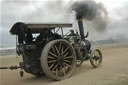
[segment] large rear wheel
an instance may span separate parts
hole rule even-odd
[[[68,42],[68,41],[60,39],[61,40],[56,40],[52,41],[47,44],[46,45],[43,50],[42,52],[41,59],[41,64],[43,71],[47,76],[56,80],[61,80],[69,77],[69,75],[70,77],[76,65],[76,57],[75,52],[71,44],[69,43]]]

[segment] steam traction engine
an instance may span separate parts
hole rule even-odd
[[[82,61],[90,60],[91,63],[94,68],[98,67],[101,64],[102,60],[102,54],[100,50],[98,49],[92,51],[91,48],[91,43],[87,40],[86,39],[88,36],[88,32],[86,36],[84,34],[84,30],[82,20],[78,20],[79,30],[80,33],[79,34],[73,30],[65,34],[64,35],[63,29],[66,28],[72,27],[72,24],[26,24],[18,22],[11,28],[10,33],[17,36],[17,41],[16,39],[17,45],[16,49],[17,53],[17,54],[22,56],[23,60],[24,61],[20,62],[19,67],[11,67],[12,69],[16,68],[20,68],[26,72],[38,76],[40,76],[44,74],[53,79],[57,80],[61,80],[71,76],[72,73],[76,66],[78,67],[84,62]],[[21,70],[21,77],[23,72]]]

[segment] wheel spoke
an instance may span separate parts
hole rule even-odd
[[[95,51],[96,55],[95,53],[95,56],[99,56],[99,52]]]
[[[61,66],[62,71],[65,76],[65,68],[64,68]]]
[[[57,55],[51,52],[48,53],[52,55],[55,57],[57,57]]]
[[[66,66],[72,68],[69,64],[65,63],[63,64]]]
[[[95,52],[94,50],[94,56],[98,55],[97,54],[96,50]]]
[[[58,54],[60,54],[58,49],[55,44],[55,48]]]
[[[63,54],[63,50],[64,50],[62,45],[62,49],[61,53]]]
[[[53,63],[49,68],[51,69],[55,64]]]
[[[71,56],[66,56],[68,57],[64,57],[64,59],[69,59],[73,57]]]
[[[96,62],[96,66],[97,65],[100,63],[99,60],[94,61]]]
[[[68,47],[64,50],[63,55],[69,48]]]
[[[59,49],[59,53],[61,50],[61,45],[63,44],[60,43]]]
[[[58,64],[57,64],[53,67],[52,71],[53,71],[57,68]]]
[[[56,48],[52,47],[53,52],[56,53],[55,50],[55,49]]]
[[[70,63],[70,61],[68,60],[63,60],[66,62]]]
[[[95,51],[94,50],[93,55],[95,55]]]
[[[47,62],[49,63],[54,63],[58,60],[51,60],[49,61]]]
[[[58,76],[58,68],[56,68],[56,76]],[[58,67],[58,66],[57,65],[57,67]]]
[[[65,72],[66,74],[66,68],[64,64],[63,64]]]
[[[68,52],[64,54],[64,58],[65,57],[70,53]]]
[[[52,59],[56,59],[54,57],[48,56],[48,58]]]
[[[97,65],[97,60],[95,60],[95,65]]]

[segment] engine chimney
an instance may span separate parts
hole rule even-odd
[[[81,36],[81,39],[84,39],[85,35],[84,37],[84,30],[82,18],[78,18],[80,19],[77,19],[79,27],[79,31]]]

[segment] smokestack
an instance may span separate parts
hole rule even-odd
[[[96,17],[97,11],[97,4],[92,0],[88,0],[84,1],[76,2],[72,5],[72,11],[73,9],[76,13],[76,18],[78,22],[80,35],[81,35],[81,39],[84,39],[85,35],[84,34],[83,19],[92,20]]]
[[[83,23],[83,19],[81,18],[77,18],[79,29],[80,35],[82,40],[83,38],[84,40],[84,30]]]

